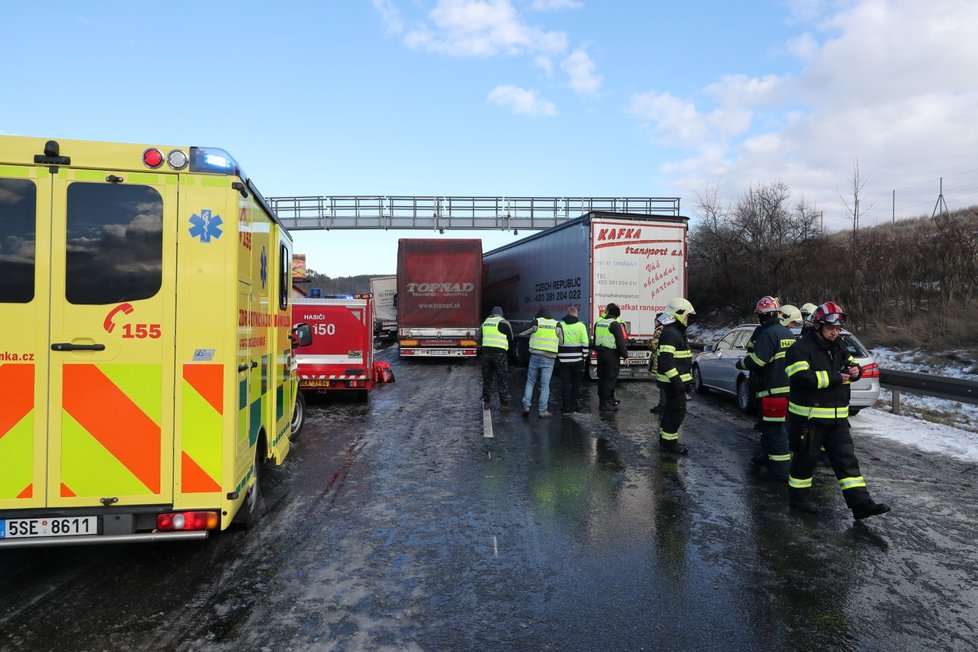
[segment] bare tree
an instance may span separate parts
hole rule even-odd
[[[856,249],[857,234],[860,227],[860,217],[866,211],[872,208],[872,204],[868,207],[864,207],[860,205],[860,196],[867,181],[862,178],[860,171],[858,157],[855,162],[852,175],[849,181],[849,185],[851,192],[851,202],[840,190],[839,195],[844,205],[848,216],[852,224],[852,242],[851,244],[854,254]]]

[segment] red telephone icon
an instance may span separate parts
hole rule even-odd
[[[103,328],[107,333],[111,333],[115,327],[113,319],[118,313],[129,314],[134,313],[134,308],[128,303],[122,303],[111,310],[107,315],[103,323]]]

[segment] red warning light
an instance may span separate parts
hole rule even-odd
[[[148,149],[143,154],[143,161],[146,166],[154,169],[159,167],[163,164],[164,158],[162,152],[157,149]]]

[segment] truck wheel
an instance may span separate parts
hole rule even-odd
[[[738,406],[744,414],[752,414],[754,411],[754,402],[749,385],[745,377],[740,377],[737,382],[737,398]]]
[[[306,406],[303,391],[298,391],[295,408],[292,416],[291,427],[291,433],[290,438],[293,442],[298,439],[305,421],[305,414]]]
[[[260,489],[261,469],[264,459],[263,445],[259,442],[256,452],[253,469],[254,483],[248,490],[244,499],[233,519],[232,524],[241,529],[247,529],[257,524],[263,502],[263,496]],[[258,439],[261,443],[261,434]]]
[[[704,394],[708,392],[708,388],[703,384],[700,369],[698,365],[694,365],[692,369],[693,385],[694,391],[700,394]]]

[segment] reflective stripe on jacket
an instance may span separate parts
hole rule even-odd
[[[743,368],[749,370],[756,383],[758,398],[788,394],[789,390],[788,378],[785,372],[785,360],[786,352],[795,342],[794,334],[776,319],[770,319],[757,327],[752,335],[751,342],[747,348],[749,352],[741,362]]]
[[[680,383],[691,382],[692,352],[689,347],[685,328],[680,322],[676,321],[663,327],[656,353],[657,359],[657,368],[656,379],[661,382],[671,383],[676,377]]]
[[[558,351],[558,361],[565,363],[573,363],[582,361],[587,357],[589,341],[587,328],[583,323],[579,321],[569,324],[563,321],[560,322],[563,333],[563,344],[560,345]]]
[[[841,371],[845,366],[856,365],[855,359],[841,346],[840,339],[833,343],[821,339],[814,330],[806,330],[802,337],[789,348],[785,357],[785,370],[790,382],[788,414],[789,418],[804,419],[839,420],[849,418],[850,382],[842,382]]]

